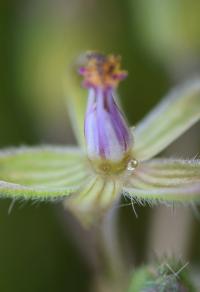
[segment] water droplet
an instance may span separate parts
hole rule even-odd
[[[131,172],[134,171],[138,164],[138,161],[134,159],[132,159],[128,162],[127,166],[127,170]]]

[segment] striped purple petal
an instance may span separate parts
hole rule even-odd
[[[130,150],[132,148],[133,140],[131,133],[124,117],[117,105],[114,99],[112,90],[105,90],[101,88],[96,89],[92,88],[89,91],[88,106],[85,118],[85,136],[88,155],[89,159],[102,159],[115,162],[120,162],[124,157]]]

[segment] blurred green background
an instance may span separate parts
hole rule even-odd
[[[131,124],[136,124],[160,99],[170,88],[178,82],[198,74],[200,66],[200,2],[196,0],[148,0],[109,0],[41,0],[13,1],[1,0],[0,19],[1,36],[0,57],[0,148],[12,145],[57,144],[75,143],[65,104],[62,81],[67,77],[66,68],[78,55],[86,50],[98,50],[108,53],[116,53],[122,55],[123,67],[129,71],[129,76],[120,87],[121,102]],[[89,291],[91,272],[86,262],[77,247],[68,224],[65,225],[62,206],[58,204],[43,203],[35,205],[30,203],[19,202],[14,204],[9,200],[1,200],[0,205],[0,292],[19,292]],[[163,235],[156,222],[165,222],[165,232],[174,238],[179,230],[181,243],[175,240],[175,251],[180,250],[180,255],[199,265],[200,261],[199,241],[200,237],[200,223],[188,208],[179,209],[180,217],[171,214],[171,210],[156,207],[152,209],[136,207],[140,219],[136,219],[131,206],[120,209],[121,236],[126,238],[129,233],[128,243],[124,239],[124,254],[128,259],[129,264],[143,262],[154,254],[162,245],[160,239]],[[200,149],[198,125],[165,152],[167,156],[174,152],[178,157],[187,156],[194,157]],[[169,216],[176,221],[176,228],[170,231]]]

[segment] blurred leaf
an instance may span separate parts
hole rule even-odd
[[[24,202],[16,202],[13,207],[11,212],[8,216],[8,210],[12,200],[0,200],[0,227],[1,231],[0,252],[0,291],[5,292],[41,292],[46,291],[50,292],[61,291],[74,291],[78,292],[89,291],[90,277],[90,268],[78,249],[73,236],[67,226],[68,224],[63,217],[63,211],[60,204],[50,203],[42,203]],[[77,281],[77,273],[79,276],[79,281]]]
[[[42,199],[52,199],[66,196],[78,190],[88,176],[85,157],[76,147],[53,147],[47,146],[45,147],[36,147],[28,148],[24,147],[8,151],[9,150],[0,151],[0,195],[4,197],[22,198],[27,199],[33,198]]]
[[[75,67],[71,67],[73,68],[68,69],[67,73],[66,80],[64,80],[64,86],[66,101],[71,122],[76,138],[79,144],[79,145],[83,146],[84,144],[84,117],[86,108],[87,94],[86,90],[82,89],[80,83],[80,78],[78,78],[78,74],[75,69]]]
[[[131,0],[132,10],[134,14],[133,27],[137,26],[138,32],[140,39],[148,52],[152,51],[154,56],[160,59],[168,65],[173,65],[173,62],[177,63],[179,61],[185,62],[188,57],[193,57],[196,53],[198,58],[200,47],[200,42],[199,38],[200,30],[200,2],[197,0],[171,0],[165,1],[149,0],[151,1],[139,0],[135,1]]]
[[[186,161],[169,159],[171,160],[156,159],[149,162],[141,163],[138,167],[133,176],[129,179],[129,183],[124,189],[124,193],[127,193],[127,195],[136,199],[136,201],[143,200],[153,200],[157,200],[169,202],[185,202],[200,201],[200,160],[190,160]]]
[[[135,130],[133,128],[133,134],[135,138],[135,143],[133,151],[135,158],[139,160],[145,160],[150,158],[156,155],[164,149],[200,119],[200,80],[197,80],[184,85],[177,88],[164,98],[162,102],[155,107],[138,125]]]

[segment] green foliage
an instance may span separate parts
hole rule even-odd
[[[168,95],[164,98],[162,102],[158,104],[156,108],[151,111],[138,125],[134,130],[133,128],[133,134],[135,138],[135,143],[133,151],[135,158],[142,161],[151,158],[159,153],[188,129],[200,119],[200,80],[189,82],[175,89]]]
[[[200,32],[199,15],[200,4],[198,0],[172,0],[164,1],[152,0],[148,1],[142,0],[132,0],[133,6],[133,10],[135,13],[135,17],[137,20],[138,29],[140,34],[140,38],[143,42],[144,45],[148,50],[153,52],[154,57],[159,58],[164,63],[173,65],[173,62],[184,61],[189,57],[189,58],[194,54],[199,54],[200,46],[199,36]]]
[[[82,87],[81,89],[80,82],[81,82],[77,75],[78,75],[77,68],[73,67],[68,68],[66,76],[66,80],[64,80],[64,88],[66,100],[66,102],[74,133],[79,144],[79,145],[84,146],[84,117],[86,109],[87,93]]]

